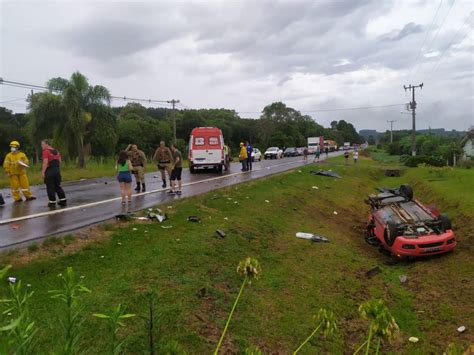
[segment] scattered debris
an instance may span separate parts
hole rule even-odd
[[[218,229],[217,231],[216,229],[216,233],[219,237],[224,238],[226,236],[225,232],[222,230]]]
[[[411,343],[415,343],[419,342],[419,338],[415,337],[411,337],[408,339]]]
[[[100,258],[104,258],[106,256],[103,255],[101,256],[100,257]]]
[[[224,220],[228,220],[228,217],[224,217]]]
[[[103,183],[106,185],[109,183],[106,181]]]
[[[198,290],[197,295],[200,298],[206,297],[208,294],[208,292],[207,287],[202,287],[202,288]]]
[[[137,231],[137,228],[133,228],[133,231]]]
[[[147,216],[148,219],[152,220],[156,219],[157,221],[161,223],[169,218],[167,216],[165,213],[164,215],[159,213],[155,213],[150,211],[148,211]]]
[[[315,190],[319,189],[318,186],[312,186],[312,189],[317,189]]]
[[[401,275],[400,274],[399,279],[401,283],[405,283],[407,280],[407,276],[405,275]]]
[[[150,218],[146,217],[134,217],[134,219],[142,221],[146,221]]]
[[[200,222],[201,220],[202,219],[198,216],[189,216],[187,219],[188,221],[193,222]]]
[[[130,221],[130,214],[119,214],[115,216],[115,219],[121,221]]]
[[[234,201],[234,204],[238,204],[238,201]]]
[[[20,229],[20,225],[18,224],[12,224],[11,227],[12,230],[16,230]]]
[[[337,211],[333,211],[334,216],[335,215],[338,215],[338,212]]]
[[[174,207],[172,206],[167,206],[168,209],[172,209]]]
[[[320,175],[324,176],[337,178],[341,178],[341,176],[340,175],[336,173],[331,171],[332,170],[318,170],[316,171],[311,171],[308,173],[315,175]]]
[[[302,171],[300,170],[298,170],[298,173],[302,173]]]
[[[153,175],[153,178],[158,178],[158,175]]]
[[[117,242],[117,245],[121,246],[123,244],[121,242]]]
[[[377,266],[371,269],[366,272],[366,277],[371,278],[376,275],[380,273],[381,272],[381,268],[380,270],[379,266]]]
[[[310,240],[314,242],[322,242],[326,243],[330,241],[325,237],[321,236],[317,236],[313,234],[310,233],[298,232],[296,234],[297,239],[298,238],[303,239]]]
[[[269,200],[265,200],[266,203],[270,203],[270,201]]]
[[[15,277],[8,277],[8,282],[12,284],[15,284],[17,280]]]
[[[233,199],[230,197],[228,197],[227,200],[229,200],[229,201]]]
[[[173,227],[174,226],[168,225],[166,226],[161,226],[161,228],[165,229],[169,229]]]
[[[466,327],[465,326],[461,326],[457,328],[457,330],[459,333],[463,333],[466,329]]]

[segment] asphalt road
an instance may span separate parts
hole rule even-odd
[[[47,200],[45,185],[33,186],[32,191],[38,200],[19,203],[12,203],[9,190],[5,189],[1,190],[6,200],[6,205],[0,208],[0,250],[21,246],[49,236],[65,234],[72,231],[110,219],[119,214],[138,211],[146,208],[203,193],[219,188],[275,174],[299,167],[312,162],[313,158],[311,155],[306,162],[300,157],[254,162],[252,172],[240,172],[240,164],[236,163],[232,164],[230,170],[221,174],[210,172],[201,172],[194,174],[190,174],[188,169],[183,169],[183,192],[181,196],[169,195],[166,190],[161,188],[161,179],[156,171],[146,174],[147,192],[134,196],[132,206],[121,206],[119,187],[115,177],[87,180],[62,184],[68,199],[68,207],[58,207],[52,210],[46,206]],[[342,154],[341,152],[336,152],[329,155],[334,156]],[[325,159],[323,154],[320,159]]]

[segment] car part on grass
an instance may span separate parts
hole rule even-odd
[[[187,220],[190,222],[198,222],[198,224],[201,220],[202,219],[198,216],[190,216],[186,218],[188,219]]]
[[[326,170],[318,170],[316,171],[311,171],[308,173],[315,175],[319,175],[329,177],[340,178],[342,177],[338,174],[332,171]]]
[[[303,239],[310,240],[313,242],[319,242],[328,243],[329,241],[330,240],[325,237],[321,236],[317,236],[313,234],[310,233],[298,232],[296,234],[297,239],[298,238]]]
[[[371,278],[376,275],[380,273],[381,271],[381,270],[379,266],[375,266],[377,267],[374,267],[366,272],[366,277]]]
[[[219,237],[224,238],[226,236],[225,232],[222,230],[218,229],[217,231],[216,229],[216,233]]]
[[[148,219],[152,220],[156,220],[161,223],[169,218],[167,216],[166,214],[163,215],[161,214],[148,211],[147,215]]]

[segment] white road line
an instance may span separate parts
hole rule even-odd
[[[76,206],[64,208],[57,210],[43,212],[25,216],[13,218],[2,220],[0,220],[0,225],[4,225],[7,224],[41,217],[54,215],[86,208],[93,207],[104,204],[121,200],[121,197],[94,202]],[[239,172],[230,174],[207,179],[203,180],[196,181],[183,184],[183,186],[190,186],[202,183],[224,179],[236,176],[245,174],[250,172]],[[267,169],[270,169],[300,162],[302,161],[293,161],[262,168],[264,167],[251,171],[259,171]],[[161,188],[142,193],[136,194],[133,196],[143,196],[149,194],[166,191],[169,189],[167,188]]]

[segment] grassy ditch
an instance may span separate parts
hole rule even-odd
[[[437,174],[426,168],[404,169],[400,178],[384,177],[384,167],[364,156],[358,163],[345,165],[342,158],[332,160],[323,166],[339,173],[342,180],[308,174],[314,165],[268,178],[219,190],[159,207],[168,213],[169,220],[162,223],[132,221],[107,224],[85,243],[83,235],[75,241],[49,243],[27,251],[2,256],[2,263],[14,265],[9,272],[35,291],[30,312],[38,329],[35,347],[37,353],[46,353],[60,348],[59,341],[63,332],[59,322],[62,305],[51,298],[47,291],[59,288],[59,277],[70,265],[91,292],[82,296],[84,328],[79,341],[89,353],[102,353],[108,349],[105,323],[91,314],[98,313],[109,314],[118,303],[137,316],[126,320],[127,325],[119,330],[120,339],[126,339],[122,349],[128,353],[144,353],[149,347],[150,326],[145,319],[150,310],[149,294],[154,295],[154,313],[157,317],[154,329],[154,345],[160,354],[175,348],[174,353],[210,354],[215,348],[242,283],[236,272],[238,262],[248,256],[258,259],[262,270],[259,280],[246,288],[239,301],[220,351],[241,353],[250,346],[257,346],[265,353],[291,353],[315,328],[315,316],[320,308],[332,311],[338,323],[338,330],[328,338],[318,332],[298,354],[354,352],[367,338],[368,322],[360,317],[358,306],[369,300],[382,298],[401,330],[391,342],[383,340],[381,346],[384,353],[438,353],[453,343],[463,349],[474,342],[472,303],[474,298],[472,249],[470,245],[473,233],[472,217],[474,170],[448,170],[443,176],[446,180],[430,180],[426,178]],[[440,208],[450,213],[460,244],[454,253],[440,257],[392,265],[389,258],[366,244],[363,238],[363,227],[369,210],[362,200],[378,186],[397,186],[401,182],[411,182],[418,198],[427,203],[436,202]],[[329,238],[331,243],[318,244],[295,238],[295,232],[309,232]],[[377,265],[382,272],[369,279],[364,273]],[[201,223],[187,222],[187,216],[200,215]],[[468,330],[460,336],[455,329],[464,324]],[[414,345],[407,340],[414,335],[421,340]],[[227,235],[222,239],[215,234],[221,228]],[[402,284],[398,279],[405,274],[409,280]]]

